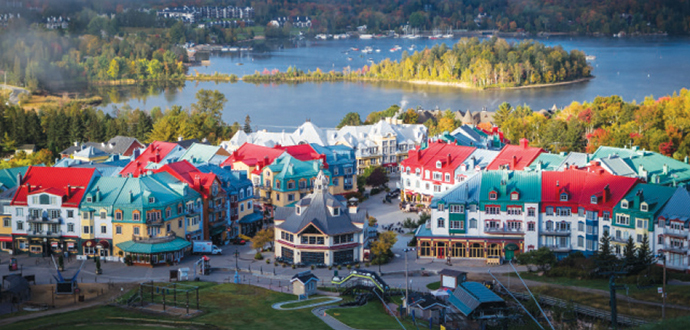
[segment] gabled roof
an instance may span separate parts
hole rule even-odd
[[[107,153],[101,150],[91,146],[88,146],[83,149],[73,154],[74,157],[80,157],[89,159],[101,157],[107,157],[108,155]]]
[[[409,157],[401,162],[401,166],[408,166],[412,168],[417,168],[421,167],[425,170],[436,171],[454,171],[477,149],[473,147],[460,146],[453,143],[431,142],[427,148],[423,149],[417,148],[408,152]],[[442,169],[437,169],[436,165],[439,160],[442,164]]]
[[[317,281],[318,283],[318,277],[309,271],[304,271],[306,272],[301,272],[293,276],[290,282],[298,281],[304,284],[308,283],[310,281]]]
[[[332,195],[328,191],[328,181],[323,173],[319,173],[315,183],[314,193],[308,195],[296,203],[301,206],[301,211],[298,215],[295,208],[288,208],[278,207],[275,214],[275,220],[284,220],[284,222],[276,226],[281,229],[293,233],[298,233],[312,225],[321,232],[330,236],[340,234],[361,232],[361,229],[353,224],[365,222],[365,211],[359,209],[357,213],[349,213],[346,207]],[[333,216],[328,208],[332,208],[337,207],[341,210],[337,216]]]
[[[277,145],[273,148],[286,151],[288,154],[297,159],[303,161],[313,160],[322,158],[322,155],[317,152],[311,145],[307,144],[300,144],[302,145],[285,146]]]
[[[227,151],[218,146],[214,146],[205,144],[198,143],[194,143],[188,147],[181,157],[179,157],[178,161],[187,161],[193,164],[206,163],[211,162],[216,155],[226,156],[222,159],[224,160],[231,155]]]
[[[430,205],[431,208],[436,208],[437,204],[441,202],[448,204],[458,203],[462,204],[475,202],[479,202],[480,196],[480,191],[482,180],[482,176],[483,172],[477,172],[470,177],[456,184],[448,190],[434,196]]]
[[[641,203],[646,203],[648,207],[647,213],[654,215],[662,209],[667,202],[673,195],[677,189],[673,187],[662,186],[657,184],[637,183],[632,188],[623,198],[628,201],[628,209],[622,209],[620,201],[614,208],[615,212],[623,212],[623,213],[632,211],[641,212],[640,207]]]
[[[463,315],[468,316],[482,304],[487,303],[499,303],[505,301],[482,284],[475,282],[462,282],[455,290],[453,295],[449,296],[449,303],[460,311]]]
[[[147,166],[151,163],[160,163],[170,152],[177,150],[182,150],[178,144],[168,142],[154,141],[133,161],[128,164],[120,173],[123,176],[130,174],[137,176],[146,172]]]
[[[557,169],[561,164],[566,157],[564,154],[541,153],[528,167],[528,168],[533,170],[552,171]]]
[[[590,160],[590,155],[585,153],[575,152],[570,152],[562,162],[558,166],[555,170],[563,171],[567,166],[573,166],[582,167],[587,166]]]
[[[86,190],[94,175],[95,169],[79,168],[64,168],[42,167],[31,166],[27,170],[17,191],[12,201],[11,205],[27,205],[27,197],[35,191],[43,190],[48,193],[64,196],[62,200],[62,205],[66,207],[78,207]]]
[[[569,168],[562,171],[546,171],[542,172],[542,184],[541,188],[542,192],[541,199],[543,204],[554,203],[563,203],[560,199],[561,193],[566,193],[568,197],[567,203],[577,204],[581,199],[583,193],[583,189],[586,183],[588,175],[595,175],[587,170]]]
[[[178,140],[174,142],[183,148],[186,149],[193,145],[194,144],[210,144],[206,141],[199,141],[198,139],[194,138],[192,139],[184,140],[178,139]]]
[[[487,167],[488,170],[496,170],[501,169],[501,166],[508,166],[510,170],[522,170],[534,161],[544,150],[540,148],[529,147],[529,141],[525,139],[520,139],[520,145],[506,145],[497,156]]]
[[[483,149],[478,148],[472,153],[462,162],[461,166],[456,169],[455,174],[462,174],[468,176],[474,174],[478,170],[484,170],[495,158],[500,153],[498,151]],[[464,164],[465,171],[462,170]]]
[[[155,171],[155,173],[166,172],[172,175],[179,180],[188,184],[193,189],[201,194],[205,198],[211,197],[213,183],[218,181],[219,192],[223,191],[222,190],[220,183],[215,174],[211,173],[205,173],[200,171],[190,163],[187,161],[180,161],[162,166],[161,168]]]
[[[3,169],[0,169],[0,190],[4,190],[11,189],[17,187],[19,183],[18,180],[18,173],[22,178],[30,167],[26,166],[22,166],[24,167],[19,167]]]
[[[268,168],[270,171],[274,172],[273,178],[277,180],[281,180],[296,179],[308,177],[314,177],[318,175],[321,170],[321,160],[300,161],[288,154],[283,154],[274,161]],[[323,172],[326,176],[331,177],[331,172],[324,169]]]
[[[612,209],[631,188],[638,182],[638,179],[613,175],[603,170],[598,170],[594,171],[587,171],[585,184],[583,187],[581,196],[578,204],[592,206],[591,200],[592,196],[596,196],[598,200],[597,203],[597,208],[608,208]],[[604,202],[604,191],[608,186],[609,194]]]
[[[528,171],[513,171],[502,170],[498,171],[487,171],[482,173],[480,200],[490,202],[511,202],[509,194],[514,191],[519,191],[519,200],[514,202],[521,203],[530,202],[535,203],[541,201],[541,173]],[[498,196],[496,200],[489,200],[489,192],[496,191]]]
[[[648,182],[666,185],[690,181],[690,165],[666,156],[656,152],[641,150],[637,147],[627,148],[620,148],[601,146],[597,150],[592,156],[593,159],[597,159],[605,163],[609,156],[614,159],[616,155],[621,158],[636,176],[640,177]]]
[[[252,167],[260,163],[264,166],[268,166],[270,164],[279,156],[285,152],[281,150],[257,145],[249,143],[245,143],[238,149],[232,152],[230,156],[220,166],[232,166],[235,162],[240,162]]]

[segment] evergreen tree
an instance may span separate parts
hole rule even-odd
[[[626,266],[627,267],[631,267],[635,265],[637,261],[636,252],[637,248],[636,247],[633,239],[631,235],[629,237],[624,248],[624,259]]]
[[[647,268],[652,264],[653,260],[653,254],[650,248],[650,244],[649,242],[648,235],[645,233],[642,238],[642,242],[641,242],[639,247],[636,252],[636,267],[637,273]]]
[[[252,132],[251,125],[251,120],[249,115],[247,115],[245,119],[245,122],[243,128],[244,132],[248,134]]]
[[[512,106],[508,103],[507,102],[503,102],[495,113],[493,117],[493,121],[496,126],[501,127],[502,127],[503,124],[511,115],[512,110]]]
[[[596,254],[596,259],[600,272],[610,271],[615,269],[617,258],[612,252],[611,243],[611,238],[609,235],[608,231],[604,231],[602,236],[600,240],[600,248],[597,255]]]

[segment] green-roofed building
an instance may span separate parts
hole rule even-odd
[[[638,183],[620,200],[613,210],[614,215],[610,229],[606,224],[603,228],[604,231],[609,231],[613,245],[614,253],[622,256],[627,239],[631,236],[637,246],[642,242],[643,234],[647,234],[650,244],[654,237],[654,222],[657,217],[666,204],[678,188],[642,183]]]
[[[640,149],[636,146],[629,148],[622,148],[602,146],[592,155],[592,159],[600,161],[602,167],[614,174],[625,176],[639,177],[649,183],[664,185],[671,185],[690,182],[690,164],[687,163],[688,158],[686,156],[685,161],[679,161],[656,152],[647,151]]]
[[[97,178],[85,195],[80,207],[81,219],[79,254],[106,257],[126,257],[135,264],[148,264],[153,265],[179,261],[189,249],[189,240],[202,239],[201,198],[200,194],[168,173],[163,172],[151,175],[145,175],[138,177],[103,177]]]
[[[194,165],[201,164],[206,164],[204,163],[219,165],[229,157],[231,154],[219,146],[215,146],[199,143],[193,143],[184,153],[179,159],[178,161],[186,160],[187,161]]]
[[[549,153],[541,153],[526,169],[537,171],[556,171],[566,158],[568,154],[564,153],[555,154]]]
[[[28,168],[29,167],[15,167],[17,168],[0,169],[0,217],[2,222],[0,224],[0,252],[11,252],[13,243],[12,238],[12,215],[9,207],[18,185]]]
[[[271,200],[274,207],[292,206],[294,203],[313,191],[314,183],[319,172],[323,166],[321,159],[302,161],[288,154],[284,154],[274,160],[272,164],[262,169],[262,182],[261,197]],[[329,191],[332,185],[332,176],[329,170],[323,168],[323,172],[329,181]]]

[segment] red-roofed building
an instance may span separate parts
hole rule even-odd
[[[526,139],[521,139],[519,145],[506,145],[492,162],[487,166],[486,170],[497,170],[501,169],[518,170],[522,170],[530,165],[544,150],[540,148],[533,147],[529,147],[529,141]]]
[[[213,240],[217,245],[225,240],[227,236],[227,230],[229,223],[227,213],[228,205],[225,198],[226,194],[222,187],[221,181],[215,174],[201,172],[187,160],[164,165],[154,173],[166,172],[172,175],[179,180],[186,183],[193,189],[201,194],[203,198],[203,209],[202,219],[204,240]]]
[[[28,253],[32,256],[48,256],[54,253],[61,253],[67,250],[74,254],[78,253],[82,230],[90,232],[95,229],[92,223],[84,224],[79,214],[79,209],[84,193],[88,190],[97,172],[92,168],[70,168],[36,167],[32,166],[28,169],[23,178],[18,178],[19,184],[10,205],[10,210],[12,217],[14,248],[15,253]]]
[[[542,202],[540,208],[540,224],[528,225],[528,232],[525,238],[527,246],[539,247],[546,246],[554,250],[560,258],[574,250],[582,251],[585,255],[590,255],[598,250],[599,235],[609,230],[612,221],[613,209],[618,202],[626,195],[639,180],[610,174],[601,168],[578,168],[572,166],[562,171],[542,171]],[[529,231],[530,226],[538,226],[535,231]]]
[[[120,173],[121,176],[126,176],[131,174],[134,178],[150,170],[154,170],[150,164],[158,164],[165,160],[169,154],[183,151],[184,149],[176,143],[158,141],[154,141],[138,156],[123,169]]]
[[[456,183],[455,170],[477,149],[473,147],[460,146],[452,143],[432,142],[427,148],[411,150],[407,153],[409,157],[400,163],[401,180],[403,189],[402,199],[406,201],[413,200],[418,202],[429,203],[434,195],[447,190]]]
[[[282,150],[286,152],[295,158],[302,161],[307,161],[319,159],[323,159],[324,165],[326,159],[325,155],[320,154],[309,144],[299,144],[301,145],[285,146],[278,145],[274,146],[275,149]]]
[[[249,143],[245,143],[238,149],[232,152],[231,156],[226,159],[220,166],[231,166],[233,170],[241,170],[246,171],[248,177],[252,177],[252,173],[257,174],[260,178],[261,171],[264,167],[270,165],[274,160],[285,152],[285,151],[281,149],[262,146]],[[252,179],[255,187],[260,184],[253,179]]]

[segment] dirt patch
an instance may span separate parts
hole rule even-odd
[[[31,287],[31,300],[24,303],[22,307],[35,307],[42,306],[54,308],[60,308],[82,304],[89,302],[101,301],[105,302],[110,300],[129,290],[135,286],[134,284],[125,284],[91,283],[80,283],[78,286],[79,292],[73,295],[60,295],[54,294],[55,285],[46,284],[42,285],[35,285]],[[83,302],[78,301],[80,294],[84,296]]]

